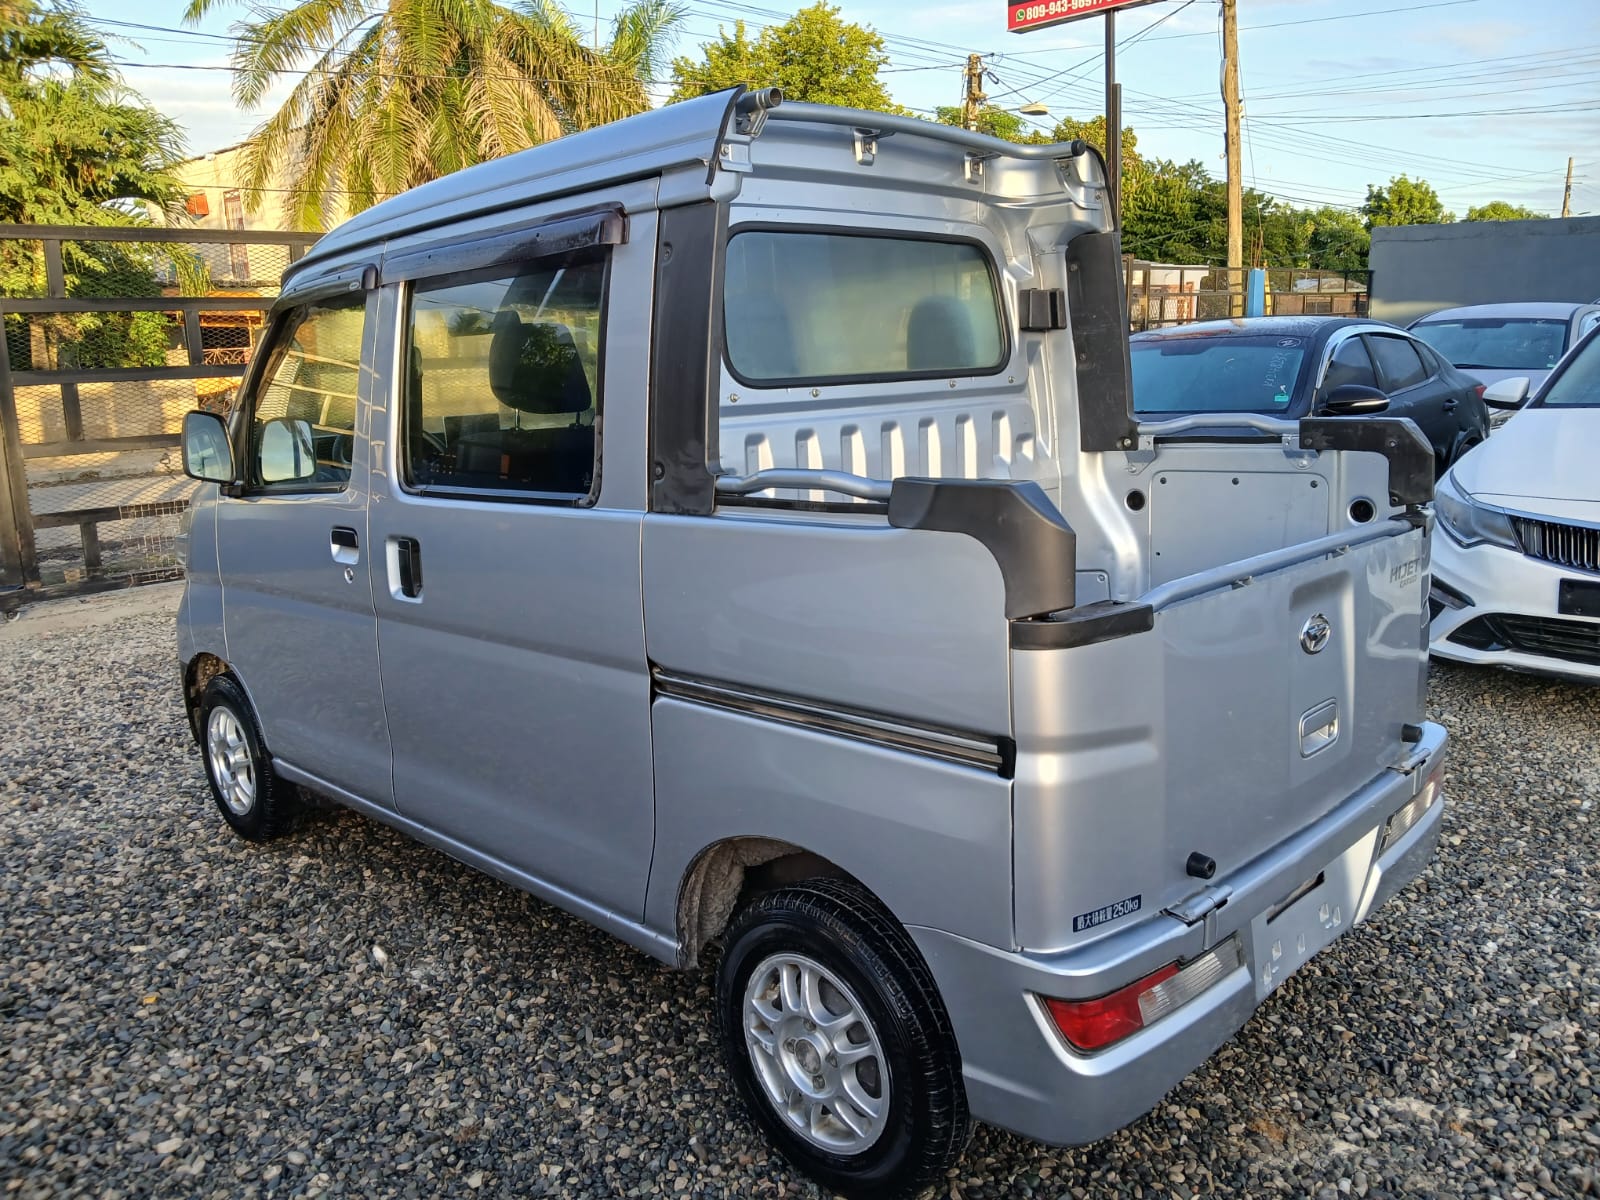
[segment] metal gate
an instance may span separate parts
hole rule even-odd
[[[198,406],[225,412],[259,338],[283,271],[316,240],[317,234],[262,231],[0,224],[0,321],[4,325],[5,353],[0,356],[0,610],[36,600],[181,576],[179,522],[194,486],[182,473],[178,445],[183,413]]]

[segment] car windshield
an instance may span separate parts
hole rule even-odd
[[[1600,407],[1600,335],[1592,337],[1577,350],[1561,372],[1552,381],[1537,403],[1541,407]]]
[[[1132,380],[1135,412],[1147,414],[1202,412],[1241,412],[1279,414],[1290,409],[1308,342],[1302,337],[1180,334],[1131,344]]]
[[[1563,320],[1516,318],[1467,318],[1417,324],[1411,332],[1431,346],[1458,368],[1504,370],[1547,370],[1553,367],[1566,349],[1568,322]]]

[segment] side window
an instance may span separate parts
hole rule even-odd
[[[595,424],[599,406],[607,257],[604,252],[586,252],[581,255],[420,283],[413,288],[408,317],[403,471],[407,485],[417,490],[512,492],[573,500],[592,494],[597,473]]]
[[[1375,335],[1368,338],[1384,388],[1387,392],[1396,392],[1423,382],[1431,373],[1410,341],[1402,337],[1387,335]]]
[[[1378,384],[1371,360],[1361,337],[1353,336],[1339,344],[1332,357],[1325,375],[1322,391],[1324,395],[1338,387],[1354,384],[1377,388]]]
[[[365,311],[364,295],[327,304],[311,304],[290,313],[271,348],[252,409],[250,435],[250,472],[252,485],[280,490],[341,490],[349,481]]]

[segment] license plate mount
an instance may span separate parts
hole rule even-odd
[[[1561,615],[1600,618],[1600,581],[1591,581],[1564,579],[1559,582],[1558,599],[1558,611]]]
[[[1258,1001],[1265,998],[1315,955],[1342,934],[1359,918],[1363,887],[1373,859],[1376,831],[1364,837],[1252,920],[1255,986]]]

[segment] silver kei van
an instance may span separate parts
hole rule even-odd
[[[1122,264],[1099,157],[1085,145],[1017,146],[933,124],[738,91],[683,103],[461,172],[385,202],[333,231],[291,269],[230,423],[196,412],[185,420],[185,467],[199,479],[179,635],[184,696],[223,819],[247,839],[282,833],[302,788],[387,822],[680,968],[715,961],[715,1015],[733,1084],[782,1153],[830,1188],[865,1197],[911,1194],[950,1167],[976,1118],[1056,1145],[1092,1142],[1137,1118],[1229,1038],[1293,971],[1387,900],[1427,862],[1439,831],[1445,731],[1423,720],[1432,454],[1410,422],[1335,416],[1291,422],[1235,414],[1138,425],[1131,417]]]

